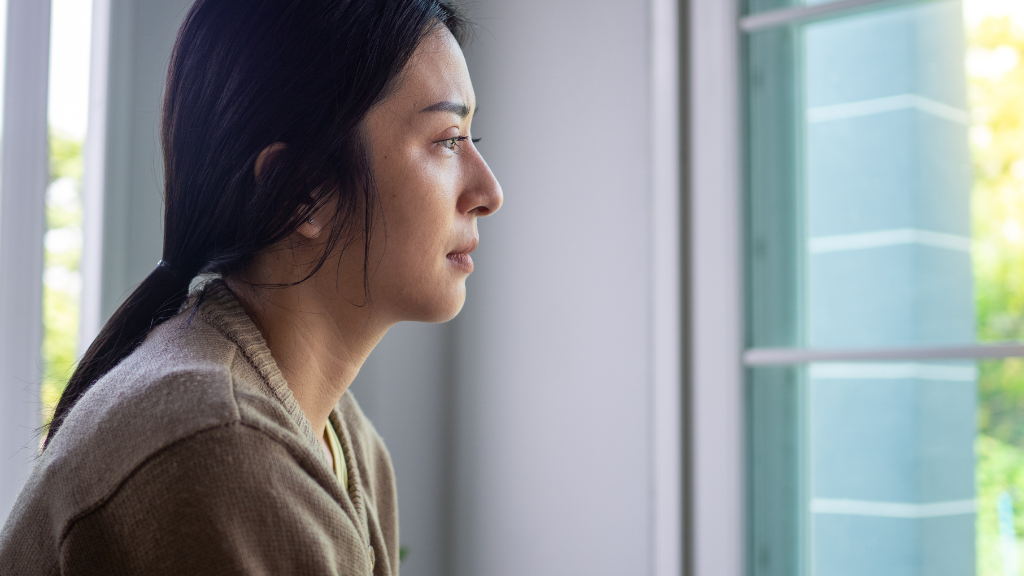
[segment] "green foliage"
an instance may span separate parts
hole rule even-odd
[[[973,256],[978,338],[983,341],[1024,340],[1024,63],[1024,31],[1008,17],[989,17],[968,32],[969,91],[972,114],[971,140],[975,180],[972,194]],[[1024,359],[1014,358],[979,363],[978,436],[976,444],[976,482],[978,513],[975,521],[978,576],[1003,576],[1003,567],[996,503],[999,494],[1007,490],[1014,499],[1018,534],[1024,534],[1024,449]],[[970,66],[971,59],[996,66]]]
[[[44,413],[47,422],[67,382],[76,362],[76,348],[78,333],[79,302],[76,294],[44,285],[43,304],[43,318],[45,330],[42,351],[44,373],[41,393]]]
[[[46,205],[47,239],[44,255],[43,321],[44,335],[42,350],[43,367],[42,396],[44,421],[47,421],[76,363],[80,302],[80,287],[79,264],[81,257],[81,233],[82,211],[80,192],[82,172],[82,143],[50,130],[50,184]]]
[[[974,262],[978,337],[984,341],[1024,339],[1024,205],[1024,65],[1019,64],[1001,73],[971,74],[969,81],[972,112],[972,144],[975,181],[972,198],[973,234],[977,243],[972,257]],[[971,53],[980,58],[1016,57],[1018,62],[1024,61],[1024,30],[1015,27],[1010,17],[984,19],[976,29],[967,32]]]
[[[996,500],[1003,491],[1009,492],[1014,500],[1016,528],[1017,536],[1024,535],[1024,470],[1024,450],[983,434],[976,439],[977,470],[976,475],[978,485],[976,498],[978,507],[976,529],[978,576],[1003,576],[1002,552],[1000,546],[999,525]]]
[[[1024,358],[1008,358],[1000,361],[979,362],[979,389],[978,422],[979,430],[1002,442],[1024,451]]]
[[[83,143],[60,134],[51,129],[49,133],[49,164],[51,181],[66,177],[81,183],[83,168],[83,159],[82,155]]]

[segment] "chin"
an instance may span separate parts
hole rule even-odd
[[[406,320],[430,323],[443,323],[451,320],[456,317],[463,307],[466,299],[466,291],[464,282],[455,287],[443,291],[413,305],[406,316]]]
[[[439,323],[447,322],[453,319],[460,313],[464,306],[466,297],[464,285],[459,293],[448,300],[445,306],[441,307],[432,322]]]

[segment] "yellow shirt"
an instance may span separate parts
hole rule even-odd
[[[347,467],[342,453],[340,440],[332,425],[328,422],[326,429],[326,437],[328,445],[332,454],[335,473],[347,492],[348,489],[348,478]]]

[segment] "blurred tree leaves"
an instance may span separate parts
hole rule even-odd
[[[48,421],[77,360],[77,345],[80,310],[81,279],[79,269],[82,239],[81,225],[82,221],[81,185],[83,169],[82,142],[69,138],[51,130],[49,135],[50,179],[46,201],[46,215],[47,231],[44,246],[44,272],[43,313],[44,335],[42,350],[43,369],[42,396],[44,422]]]

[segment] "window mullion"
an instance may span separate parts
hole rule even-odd
[[[39,407],[40,351],[42,336],[42,288],[45,193],[47,182],[47,108],[50,2],[41,0],[7,0],[7,14],[2,145],[0,160],[0,458],[0,521],[5,518],[31,469],[40,421]]]

